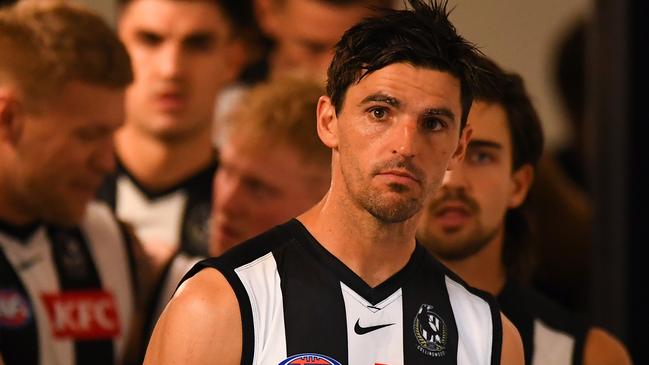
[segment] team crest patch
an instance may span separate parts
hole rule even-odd
[[[323,355],[311,353],[304,353],[291,356],[278,364],[279,365],[341,365],[341,363],[334,359],[330,357]]]
[[[32,317],[32,313],[27,300],[22,294],[15,290],[8,290],[2,289],[0,292],[0,328],[12,328],[14,329],[22,327],[29,323]]]
[[[448,336],[448,331],[445,323],[443,319],[433,311],[433,305],[422,304],[414,320],[413,327],[415,337],[417,341],[417,347],[420,352],[433,357],[441,357],[446,355],[446,348]]]

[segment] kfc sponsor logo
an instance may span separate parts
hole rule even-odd
[[[43,294],[42,297],[49,316],[52,331],[52,335],[56,338],[89,339],[107,339],[115,337],[120,334],[120,323],[116,304],[112,293],[97,290],[93,291],[70,291],[53,294]]]
[[[12,290],[0,290],[0,327],[13,328],[21,327],[28,323],[31,318],[31,311],[27,301],[18,291]]]

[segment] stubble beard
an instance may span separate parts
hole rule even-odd
[[[431,232],[428,237],[421,237],[422,244],[430,249],[436,256],[445,261],[459,261],[464,260],[478,253],[492,241],[499,234],[499,227],[488,229],[481,225],[479,225],[463,235],[457,233],[459,232],[444,232],[440,235]]]
[[[411,218],[421,210],[423,205],[420,199],[405,196],[409,189],[402,185],[396,184],[392,184],[388,186],[391,194],[398,194],[399,196],[395,198],[385,196],[379,192],[369,187],[360,194],[358,201],[364,209],[379,221],[388,224],[400,223],[406,221]]]

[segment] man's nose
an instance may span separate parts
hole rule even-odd
[[[215,199],[214,206],[216,212],[224,213],[230,215],[240,213],[245,205],[242,199],[244,196],[244,191],[241,179],[229,175],[221,172],[217,172],[215,180],[214,199]]]
[[[464,164],[460,164],[452,170],[447,170],[445,173],[442,186],[450,188],[458,188],[467,189],[469,181],[467,178],[466,170]]]
[[[160,50],[159,56],[157,61],[159,73],[166,78],[171,79],[176,78],[182,75],[184,66],[184,56],[182,49],[179,45],[168,45]]]
[[[419,137],[417,133],[417,120],[410,117],[404,117],[394,125],[395,131],[392,143],[392,153],[399,154],[407,158],[411,158],[415,156],[418,142],[417,139]]]

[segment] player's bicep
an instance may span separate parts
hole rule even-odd
[[[144,363],[160,365],[173,364],[213,364],[217,358],[219,364],[240,365],[242,334],[240,313],[236,296],[227,281],[217,270],[204,269],[182,285],[168,304],[157,323],[148,346]]]
[[[501,365],[523,365],[525,362],[522,341],[518,331],[508,318],[501,313],[503,336],[501,356]]]

